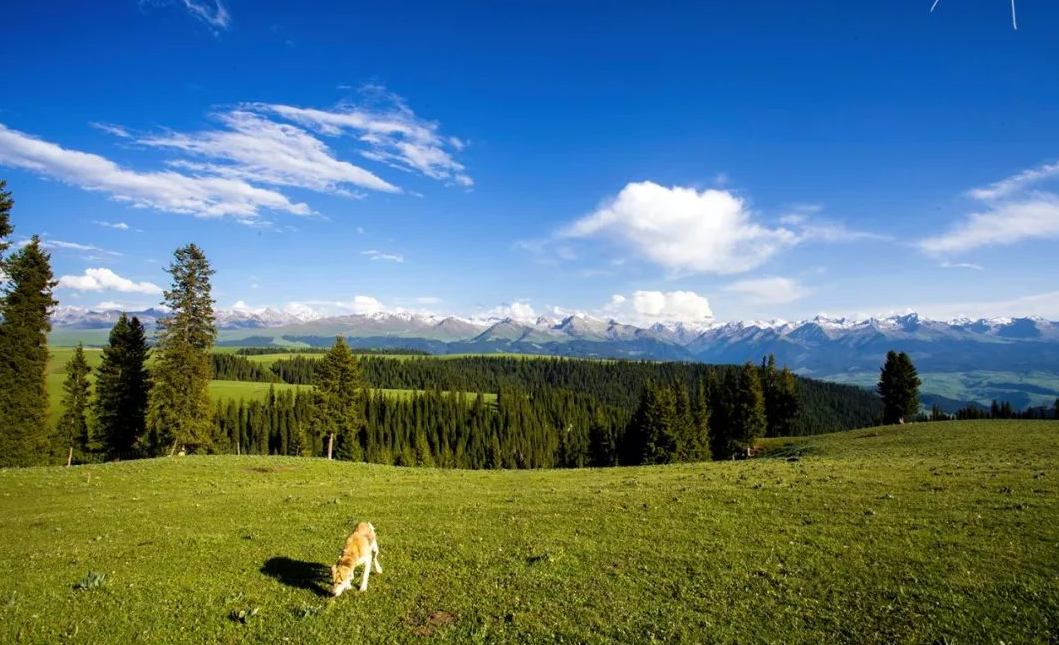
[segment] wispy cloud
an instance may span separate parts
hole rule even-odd
[[[216,33],[221,30],[226,30],[230,27],[231,17],[226,5],[220,0],[140,0],[140,6],[173,4],[184,7],[190,15],[210,27]]]
[[[1053,178],[1059,177],[1059,163],[1043,164],[1035,168],[1024,170],[987,186],[969,190],[968,195],[977,200],[984,201],[992,201],[1012,195],[1037,182]]]
[[[296,126],[274,122],[256,113],[241,108],[215,116],[226,129],[188,133],[170,133],[138,137],[137,142],[146,146],[179,150],[209,161],[176,160],[169,163],[175,167],[225,177],[279,186],[293,186],[350,197],[362,197],[345,186],[350,186],[384,192],[399,192],[398,188],[367,170],[336,158],[334,154],[323,142]]]
[[[985,269],[982,266],[977,264],[961,262],[956,263],[948,262],[942,262],[940,265],[941,268],[960,268],[971,269],[981,271]]]
[[[1035,184],[1059,177],[1059,163],[1052,163],[1025,170],[984,187],[972,189],[967,195],[981,203],[980,209],[970,213],[943,233],[920,240],[916,244],[923,252],[937,256],[963,253],[980,247],[996,245],[1008,245],[1030,239],[1053,239],[1059,237],[1059,192],[1030,189]]]
[[[431,178],[450,181],[464,187],[473,186],[473,180],[453,154],[464,149],[467,143],[458,138],[441,134],[437,123],[420,118],[401,97],[378,85],[368,85],[361,89],[366,99],[363,103],[343,103],[331,109],[306,108],[280,104],[252,103],[243,107],[261,113],[268,113],[310,129],[324,136],[334,137],[351,136],[366,148],[359,153],[366,158],[385,163],[396,168],[420,173]]]
[[[130,230],[131,227],[126,223],[122,222],[111,222],[105,221],[95,220],[92,222],[98,226],[107,228],[111,228],[117,230],[125,231]]]
[[[306,204],[293,202],[279,192],[254,186],[242,180],[220,177],[185,175],[175,171],[143,172],[127,169],[100,155],[68,149],[7,127],[0,123],[0,164],[21,168],[52,177],[87,190],[107,193],[115,200],[127,202],[137,207],[155,209],[166,212],[192,214],[201,217],[218,217],[231,215],[246,218],[256,217],[261,210],[285,211],[297,215],[309,215],[312,211]]]
[[[724,287],[725,291],[743,296],[753,304],[785,304],[799,300],[809,295],[811,290],[793,279],[782,277],[765,277],[767,278],[751,279],[737,281]]]
[[[404,256],[400,254],[386,253],[381,252],[371,248],[370,250],[362,251],[361,254],[367,256],[373,261],[377,260],[390,261],[398,263],[404,263]]]
[[[64,275],[59,278],[58,283],[59,288],[69,289],[79,291],[99,291],[110,290],[122,292],[153,294],[162,294],[162,288],[150,282],[136,282],[120,276],[108,268],[89,268],[81,275]]]
[[[980,247],[994,245],[1008,245],[1029,239],[1049,239],[1059,237],[1059,195],[1047,193],[1038,193],[1019,200],[992,204],[985,210],[968,215],[964,220],[954,225],[946,233],[921,240],[917,243],[921,250],[933,255],[958,254]]]

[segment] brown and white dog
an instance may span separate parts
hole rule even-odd
[[[363,565],[364,569],[359,591],[364,592],[367,588],[370,568],[374,565],[376,573],[382,573],[382,569],[378,559],[379,549],[376,539],[374,526],[367,522],[361,522],[347,538],[342,552],[336,565],[331,567],[332,577],[332,586],[331,593],[337,597],[344,591],[351,588],[354,571],[357,566]]]

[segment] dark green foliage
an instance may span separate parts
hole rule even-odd
[[[918,394],[921,383],[910,357],[904,352],[898,353],[892,350],[888,354],[884,365],[881,369],[881,375],[877,390],[883,401],[884,406],[883,417],[883,424],[904,423],[905,418],[915,416],[919,411],[919,401]]]
[[[72,357],[66,364],[66,376],[63,386],[63,413],[57,424],[57,438],[66,446],[72,447],[72,457],[79,462],[92,461],[94,457],[100,453],[102,446],[95,433],[89,418],[91,391],[91,384],[88,379],[91,369],[88,365],[83,346],[79,343]]]
[[[630,424],[627,434],[640,437],[636,442],[640,453],[639,458],[630,463],[647,464],[657,464],[668,463],[675,460],[677,451],[679,424],[680,420],[677,409],[677,397],[672,389],[656,386],[651,382],[645,386],[640,404]]]
[[[342,337],[338,337],[331,349],[320,361],[316,385],[313,420],[311,428],[314,437],[322,438],[332,434],[335,439],[335,454],[340,458],[361,460],[363,455],[360,434],[363,422],[358,403],[364,386],[359,364]]]
[[[108,344],[103,350],[101,363],[97,370],[95,412],[105,455],[111,459],[126,459],[136,456],[136,440],[145,434],[147,402],[150,376],[145,366],[149,351],[145,331],[138,318],[129,318],[123,312],[110,334]]]
[[[297,353],[314,354],[323,354],[330,350],[325,347],[291,347],[270,346],[266,347],[242,347],[236,351],[236,355],[249,356]],[[407,348],[351,348],[352,353],[359,355],[405,355],[426,356],[430,354],[423,350]]]
[[[795,377],[786,366],[781,370],[777,370],[774,357],[770,354],[762,363],[760,376],[764,398],[767,423],[766,436],[774,437],[781,436],[788,436],[793,435],[800,407],[797,391]]]
[[[213,315],[210,276],[214,273],[201,249],[192,244],[176,250],[174,263],[166,269],[173,277],[172,288],[164,293],[164,305],[168,306],[171,314],[159,320],[153,381],[148,397],[147,430],[140,445],[150,455],[171,453],[183,445],[192,451],[207,452],[215,448],[213,440],[212,408],[209,397],[210,364],[209,351],[217,336]]]
[[[280,378],[275,373],[259,363],[253,362],[244,357],[226,353],[215,353],[210,353],[211,371],[211,378],[217,380],[226,380],[260,382],[281,382]]]
[[[4,264],[4,255],[11,244],[6,239],[13,231],[10,221],[10,213],[14,205],[10,192],[6,190],[7,180],[0,180],[0,270],[3,270]]]
[[[737,384],[731,404],[731,409],[728,415],[729,424],[726,435],[726,455],[748,454],[755,441],[764,435],[767,425],[764,397],[757,368],[748,361],[739,372]]]
[[[47,334],[50,330],[50,312],[56,303],[52,296],[54,284],[49,255],[42,248],[38,237],[34,236],[28,244],[10,256],[4,267],[7,274],[0,301],[0,419],[0,466],[28,465],[50,463],[56,449],[49,429],[48,416],[48,396],[45,382],[47,358]],[[4,192],[0,200],[10,200]]]

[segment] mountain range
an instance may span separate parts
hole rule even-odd
[[[531,320],[508,318],[477,319],[414,313],[380,313],[334,316],[300,315],[274,309],[233,309],[216,311],[220,345],[329,345],[340,334],[354,347],[406,347],[436,353],[520,353],[592,358],[612,358],[740,363],[759,360],[769,353],[801,375],[866,385],[873,383],[888,350],[908,351],[929,386],[937,380],[936,392],[963,401],[999,398],[1020,406],[1050,404],[1059,394],[1059,322],[1035,318],[1012,318],[932,320],[913,314],[858,320],[820,316],[806,321],[764,321],[712,322],[696,324],[663,322],[640,326],[580,314],[559,318],[541,317]],[[120,313],[62,306],[53,314],[53,342],[101,344]],[[165,312],[160,309],[131,312],[150,328]]]

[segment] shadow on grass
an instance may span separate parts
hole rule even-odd
[[[296,560],[286,557],[278,556],[267,559],[261,569],[262,573],[286,585],[297,588],[309,590],[320,596],[330,596],[329,590],[326,585],[330,572],[329,567],[321,563]]]

